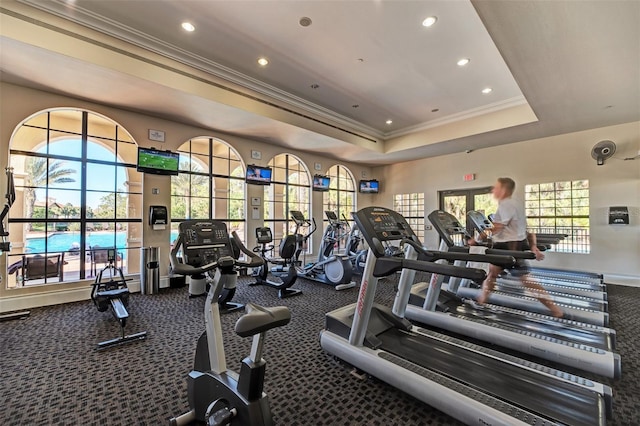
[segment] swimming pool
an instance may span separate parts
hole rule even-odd
[[[91,247],[97,245],[101,247],[115,247],[119,249],[126,249],[126,232],[123,231],[114,233],[112,232],[99,232],[89,232],[87,236],[87,247]],[[74,245],[79,247],[80,239],[80,232],[58,232],[49,235],[48,239],[47,248],[47,252],[60,252],[67,251]],[[27,238],[25,248],[25,253],[40,253],[45,251],[45,237],[38,237],[36,238]],[[126,250],[122,250],[125,257],[126,255]]]

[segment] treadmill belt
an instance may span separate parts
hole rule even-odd
[[[585,329],[562,327],[549,322],[545,323],[528,320],[519,315],[493,311],[484,309],[480,310],[461,305],[457,309],[453,316],[464,319],[517,332],[529,332],[557,339],[593,347],[607,351],[611,350],[605,335]]]
[[[524,408],[541,416],[570,425],[598,425],[601,411],[600,397],[596,393],[537,373],[472,352],[438,340],[392,328],[377,336],[381,341],[383,350],[432,370],[519,407]]]

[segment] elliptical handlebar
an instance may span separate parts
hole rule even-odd
[[[291,219],[293,220],[296,225],[296,229],[295,233],[298,234],[299,228],[304,226],[308,226],[310,230],[306,235],[303,235],[303,239],[306,240],[317,230],[317,225],[315,219],[311,217],[311,221],[303,217],[302,212],[290,210],[291,215]]]

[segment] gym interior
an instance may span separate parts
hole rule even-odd
[[[2,0],[0,7],[0,188],[4,207],[0,229],[0,422],[4,425],[44,424],[375,425],[515,424],[630,425],[640,422],[638,327],[640,303],[640,2],[498,1],[177,1]],[[484,236],[500,236],[498,203],[491,191],[500,176],[515,180],[513,196],[526,216],[529,251],[495,250]],[[506,267],[487,303],[476,302],[491,263]],[[528,259],[528,277],[521,282],[511,268],[521,259]],[[549,300],[561,307],[564,317],[551,316]],[[532,280],[543,287],[538,291],[525,286]],[[532,260],[537,246],[545,260]]]

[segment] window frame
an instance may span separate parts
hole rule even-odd
[[[407,193],[393,194],[392,202],[393,204],[393,210],[403,215],[421,242],[424,243],[425,231],[425,192],[413,192],[411,193]],[[417,196],[417,203],[415,206],[411,204],[413,196]],[[408,215],[405,208],[408,207]],[[400,196],[400,203],[398,199]]]
[[[575,180],[525,184],[525,208],[528,231],[534,233],[554,233],[570,235],[549,250],[559,253],[589,254],[591,250],[591,237],[590,232],[591,228],[590,215],[590,184],[589,179],[575,179]],[[553,185],[553,190],[541,190],[542,185]],[[575,191],[586,191],[586,196],[575,196]],[[569,201],[569,206],[558,206],[559,201]],[[553,209],[554,214],[543,214],[543,209]],[[542,225],[542,221],[553,221],[554,225]],[[569,221],[570,225],[558,225],[558,221]],[[576,209],[586,209],[586,213],[576,214]],[[558,214],[560,209],[566,213],[566,209],[571,210],[570,214]],[[570,194],[568,198],[558,196],[562,192]],[[579,221],[586,221],[589,225],[575,225]],[[542,193],[549,194],[548,198],[543,198]],[[538,224],[531,225],[534,220]],[[533,198],[531,194],[538,194]],[[530,213],[537,210],[537,214]],[[585,199],[587,204],[582,205]],[[569,189],[565,188],[568,183]],[[544,201],[546,206],[542,206]]]
[[[280,153],[271,158],[268,163],[268,167],[271,167],[273,171],[273,178],[270,185],[265,187],[263,191],[263,218],[264,226],[268,226],[272,229],[274,236],[274,246],[278,248],[282,238],[278,238],[278,233],[276,229],[277,224],[284,224],[284,228],[290,232],[294,224],[290,216],[290,189],[294,188],[307,189],[308,198],[306,202],[309,214],[312,215],[312,177],[308,167],[300,158],[293,154],[287,153]],[[295,183],[289,182],[293,173],[299,173],[303,171],[306,173],[307,180],[307,184]],[[267,206],[269,206],[268,212],[276,212],[275,206],[277,202],[283,204],[283,217],[277,218],[275,216],[271,218],[267,218]],[[282,201],[276,201],[277,196],[276,191],[277,186],[284,185],[284,192]],[[285,181],[276,180],[278,175],[276,169],[284,170],[285,176]],[[276,166],[276,159],[284,155],[285,167]],[[292,169],[290,161],[292,157],[298,165],[298,169]],[[310,253],[313,245],[310,237],[308,243],[307,254]],[[269,192],[271,191],[272,199],[268,199]],[[299,205],[306,203],[298,201]],[[311,217],[306,217],[311,221]]]
[[[191,185],[193,180],[189,178],[189,195],[174,195],[174,176],[171,180],[171,207],[175,197],[186,198],[188,204],[194,199],[208,199],[207,217],[200,217],[180,218],[173,216],[175,209],[171,208],[170,217],[172,234],[176,229],[179,223],[190,219],[219,220],[225,222],[230,233],[234,228],[233,224],[238,224],[237,228],[242,230],[238,236],[246,243],[247,188],[245,180],[246,165],[237,150],[227,142],[218,138],[209,136],[192,137],[183,143],[177,150],[181,158],[188,157],[190,164],[198,164],[197,158],[206,159],[208,163],[205,171],[196,171],[179,169],[179,175],[199,176],[208,179],[208,190],[206,196],[194,196]],[[234,200],[241,200],[243,204],[243,213],[239,219],[230,218],[231,204]],[[216,195],[216,187],[213,179],[227,179],[227,197],[220,197]],[[226,199],[226,217],[212,217],[218,215],[212,213],[217,211],[214,205],[216,201]],[[231,197],[231,181],[241,182],[243,195],[242,199]],[[206,154],[194,151],[194,142],[206,140],[208,152]],[[227,174],[217,172],[214,166],[214,161],[222,160],[226,162]],[[215,153],[215,144],[220,144],[227,149],[227,156],[222,156]],[[232,162],[238,162],[241,169],[240,176],[233,176],[233,172],[238,168],[231,169]],[[184,148],[188,143],[188,151]]]
[[[118,246],[118,232],[122,230],[121,225],[142,224],[141,212],[137,214],[126,211],[126,217],[118,217],[118,194],[127,196],[126,204],[131,200],[127,197],[139,196],[142,204],[142,176],[139,180],[140,190],[121,190],[118,186],[118,167],[127,169],[128,182],[133,184],[130,173],[137,173],[136,164],[124,161],[119,154],[119,147],[123,149],[123,144],[133,145],[132,149],[137,151],[137,144],[129,132],[113,119],[83,108],[65,107],[42,110],[26,118],[13,131],[9,146],[9,165],[13,164],[14,157],[39,158],[46,160],[46,183],[42,186],[16,185],[16,189],[44,190],[44,217],[34,217],[35,209],[31,212],[32,217],[28,218],[25,210],[19,218],[10,210],[8,225],[36,223],[44,225],[44,246],[44,250],[26,253],[26,246],[21,250],[12,250],[7,256],[7,269],[13,262],[12,258],[40,255],[46,257],[58,254],[71,254],[70,250],[49,250],[49,238],[53,236],[58,229],[60,223],[79,225],[79,258],[77,276],[74,270],[72,280],[47,277],[47,272],[41,282],[30,283],[29,287],[66,284],[91,278],[92,268],[88,266],[86,260],[91,251],[87,246],[89,232],[98,224],[106,223],[113,226],[113,245],[118,253],[138,249],[139,245],[129,246],[126,240],[124,246]],[[49,183],[49,163],[53,161],[65,161],[79,163],[79,188],[57,188]],[[66,191],[79,193],[79,217],[53,217],[49,203],[49,191]],[[91,165],[109,166],[114,168],[114,182],[112,191],[89,189],[89,169]],[[113,194],[113,217],[93,217],[87,207],[88,194],[93,193]],[[62,112],[78,112],[80,123],[79,132],[57,128],[52,126],[52,114],[57,114]],[[13,148],[19,144],[20,132],[23,128],[43,131],[46,137],[39,142],[31,144],[33,150],[27,150],[23,147]],[[50,147],[58,141],[80,141],[80,156],[63,155],[50,152]],[[98,145],[113,153],[113,161],[89,157],[88,148],[90,143]],[[89,127],[101,122],[113,126],[114,133],[113,137],[93,134]],[[31,124],[31,122],[46,114],[46,125]],[[26,242],[28,236],[23,233],[21,244]],[[104,142],[112,143],[113,147],[105,146]],[[45,152],[37,152],[45,145]],[[16,283],[16,289],[25,284]],[[9,236],[9,240],[18,243]],[[7,289],[10,283],[6,280]]]

